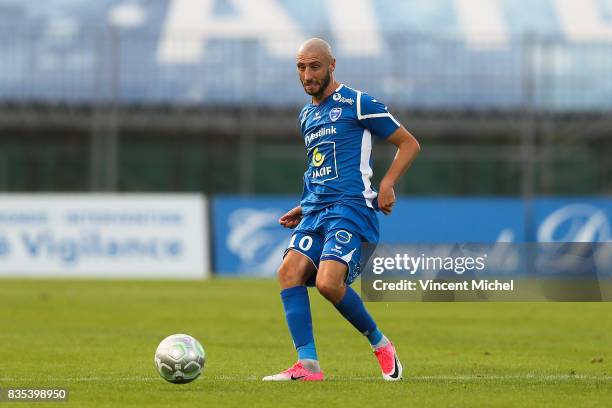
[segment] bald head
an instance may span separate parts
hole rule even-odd
[[[305,92],[313,97],[313,102],[317,103],[333,92],[336,84],[333,74],[335,67],[335,60],[332,54],[330,45],[325,41],[319,38],[312,38],[303,43],[299,48],[296,59],[296,64],[300,80],[304,88]]]
[[[302,55],[317,56],[321,59],[330,62],[334,59],[333,58],[331,47],[327,42],[322,39],[318,38],[311,38],[303,43],[300,47],[298,51],[298,56]]]

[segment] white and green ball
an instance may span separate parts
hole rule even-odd
[[[159,345],[156,351],[154,360],[156,368],[162,378],[171,383],[180,384],[188,383],[194,380],[201,374],[204,367],[205,359],[205,352],[201,344],[194,337],[184,334],[175,334],[165,338]]]

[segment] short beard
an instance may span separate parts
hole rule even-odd
[[[331,81],[331,75],[329,70],[328,68],[326,75],[322,80],[321,82],[321,86],[319,91],[315,93],[310,93],[305,89],[306,93],[318,99],[322,97],[325,91],[329,85]]]

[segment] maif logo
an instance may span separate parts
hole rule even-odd
[[[336,164],[335,142],[331,141],[324,142],[321,142],[307,151],[310,158],[311,156],[310,163],[311,165],[308,172],[311,182],[318,183],[322,183],[337,178],[338,176]]]
[[[314,149],[313,153],[312,162],[313,166],[318,167],[319,167],[323,164],[325,157],[325,155],[320,153],[317,146],[317,148]]]

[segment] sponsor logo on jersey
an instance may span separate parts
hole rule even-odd
[[[313,132],[309,134],[305,137],[305,142],[307,146],[314,140],[315,140],[321,137],[330,135],[334,135],[338,132],[334,126],[332,126],[328,128],[324,127],[320,129],[316,132]]]
[[[325,167],[318,168],[313,170],[311,175],[314,180],[324,182],[322,181],[326,181],[328,176],[332,176],[334,172],[332,166],[323,166]]]
[[[338,93],[334,93],[332,97],[334,101],[351,105],[355,102],[354,99],[350,98],[347,98],[342,96]]]
[[[318,167],[319,167],[323,164],[325,157],[325,155],[320,153],[318,150],[318,148],[315,148],[313,152],[312,162],[313,166]]]
[[[313,120],[317,120],[321,119],[321,113],[318,111],[317,111],[314,116]]]
[[[308,150],[310,159],[310,165],[308,171],[308,175],[312,183],[323,183],[327,181],[338,177],[336,166],[335,146],[335,142],[331,141],[323,141]]]
[[[342,108],[337,107],[332,109],[331,109],[329,113],[329,118],[334,122],[341,116],[342,112]]]
[[[336,241],[337,241],[343,244],[347,244],[351,241],[352,234],[345,230],[340,230],[336,232],[335,237]]]

